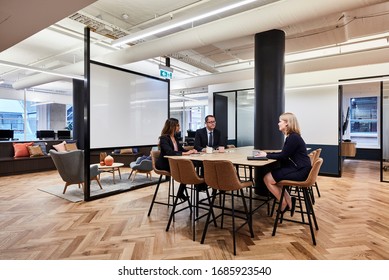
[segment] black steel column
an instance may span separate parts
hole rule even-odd
[[[84,92],[83,90],[84,95],[83,102],[84,100],[83,112],[84,144],[84,183],[85,185],[84,198],[85,202],[90,200],[90,73],[90,56],[91,52],[90,45],[90,28],[85,26],[84,33]]]
[[[85,97],[84,88],[84,82],[83,80],[79,80],[73,79],[73,135],[73,139],[77,140],[77,145],[80,149],[84,149],[84,95]]]
[[[285,105],[284,96],[284,73],[285,33],[280,30],[271,30],[265,32],[259,33],[255,35],[255,86],[254,131],[254,147],[257,149],[281,149],[283,145],[284,139],[282,134],[278,129],[279,116],[284,112]],[[257,189],[256,193],[262,194],[267,193],[266,188],[263,183],[262,177],[268,170],[256,168],[255,175],[257,185]]]
[[[168,84],[168,118],[170,118],[170,79],[167,80]],[[170,67],[170,57],[165,57],[165,65],[168,67]]]

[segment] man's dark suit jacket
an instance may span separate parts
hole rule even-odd
[[[198,151],[200,151],[208,145],[208,134],[206,129],[205,127],[201,129],[198,129],[196,132],[194,144],[194,148]],[[219,147],[220,146],[226,146],[222,138],[221,140],[221,134],[219,130],[215,129],[214,128],[213,135],[213,147],[214,149]]]

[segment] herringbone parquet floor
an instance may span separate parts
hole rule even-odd
[[[389,259],[389,184],[379,182],[379,162],[346,160],[342,178],[319,176],[318,181],[322,198],[316,198],[315,210],[320,229],[316,232],[317,246],[312,245],[308,226],[287,222],[279,226],[276,236],[271,236],[274,218],[267,216],[266,206],[254,214],[254,238],[250,238],[244,226],[237,238],[237,256],[232,255],[232,237],[227,219],[225,229],[216,228],[211,225],[204,245],[199,242],[203,225],[201,221],[197,224],[197,240],[193,242],[188,211],[184,211],[178,214],[168,233],[165,229],[169,212],[166,206],[156,205],[150,217],[147,213],[155,185],[90,202],[73,203],[38,190],[39,185],[56,184],[62,185],[62,181],[56,171],[0,178],[0,259],[40,260],[67,259],[109,259],[114,260],[193,259],[204,260],[247,259],[294,260],[319,259],[323,260],[332,259]],[[164,198],[167,188],[162,188]]]

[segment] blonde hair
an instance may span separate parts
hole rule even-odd
[[[296,117],[293,113],[287,112],[284,113],[280,115],[280,120],[282,120],[286,122],[287,124],[286,135],[288,135],[292,133],[296,133],[300,135],[301,135],[300,128]]]

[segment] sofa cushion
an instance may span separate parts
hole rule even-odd
[[[44,154],[41,148],[41,146],[37,145],[33,146],[29,146],[27,147],[29,152],[30,157],[35,157],[44,156]]]
[[[14,151],[14,156],[15,158],[20,157],[29,157],[30,155],[30,154],[27,147],[33,145],[33,142],[30,142],[26,143],[13,143]]]
[[[66,143],[64,144],[65,146],[66,151],[69,151],[78,150],[77,144],[75,143]]]
[[[131,148],[125,148],[127,149],[122,149],[120,150],[120,154],[133,154],[133,149]]]
[[[47,155],[47,142],[42,141],[41,141],[34,142],[34,145],[38,145],[40,146],[42,151],[44,155]]]
[[[64,141],[58,144],[54,145],[53,144],[53,148],[59,152],[65,152],[66,150],[65,146],[66,142],[67,141]]]

